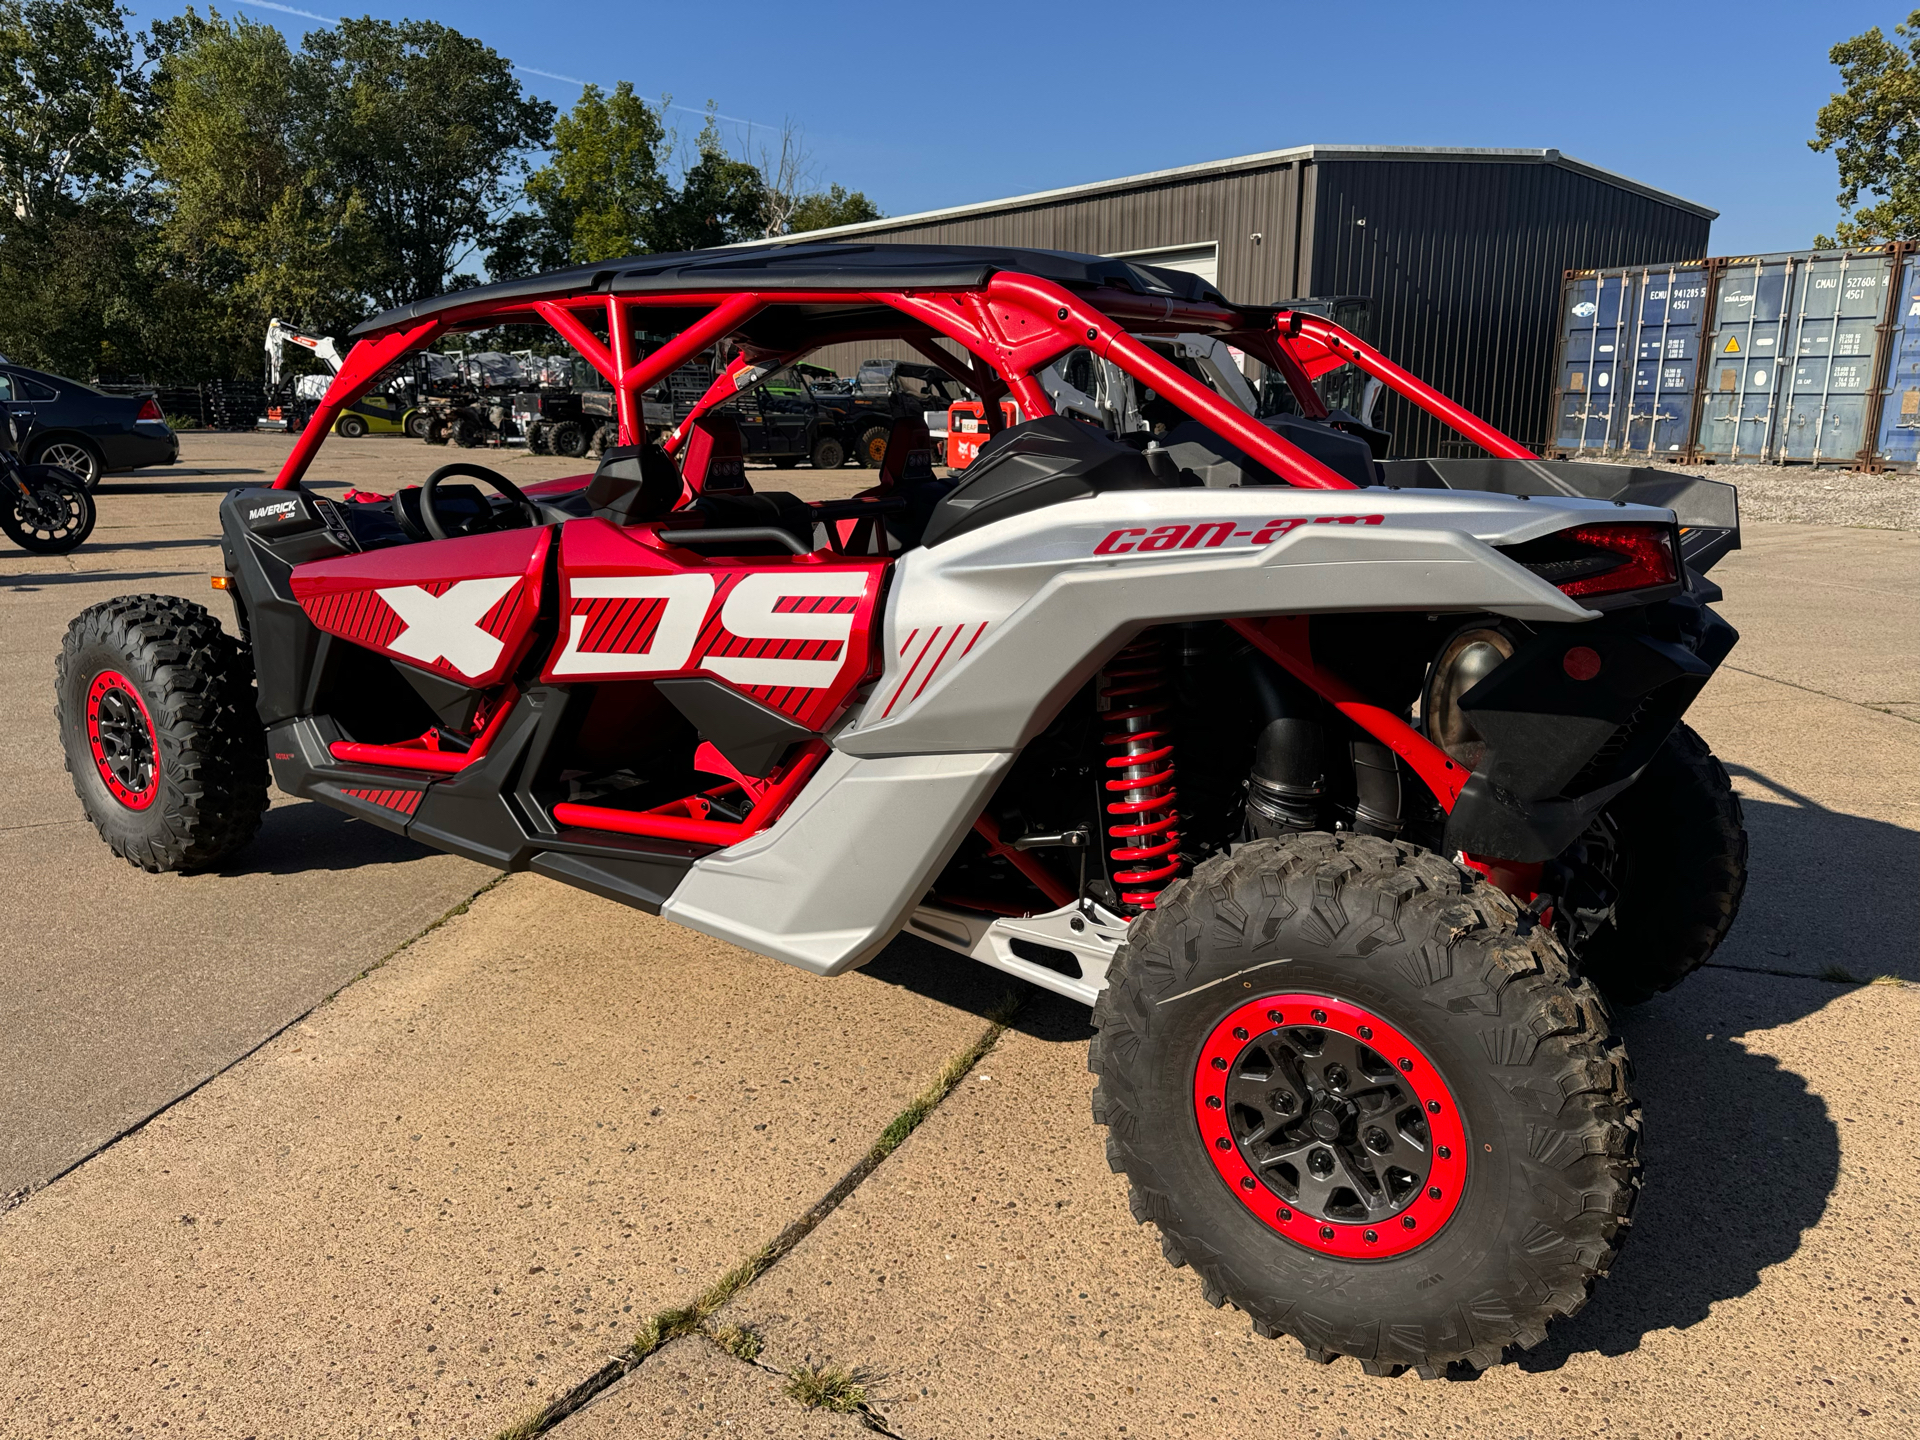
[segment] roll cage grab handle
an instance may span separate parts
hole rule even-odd
[[[1243,316],[1225,306],[1141,296],[1118,290],[1097,291],[1100,307],[1039,276],[999,271],[979,290],[917,292],[777,291],[673,296],[589,297],[588,304],[605,306],[610,341],[604,343],[587,327],[578,300],[549,300],[498,307],[484,302],[356,343],[279,472],[273,488],[295,488],[343,408],[364,393],[382,370],[465,320],[511,311],[544,320],[609,382],[615,393],[621,439],[626,444],[643,434],[642,393],[702,350],[722,341],[770,304],[863,304],[889,306],[963,348],[965,358],[955,357],[917,329],[834,336],[834,341],[901,338],[991,401],[1009,393],[1030,419],[1054,413],[1035,375],[1066,352],[1083,344],[1218,433],[1291,485],[1317,490],[1355,487],[1129,334],[1127,323],[1158,331],[1214,333],[1282,372],[1300,404],[1315,419],[1328,413],[1310,383],[1311,366],[1322,372],[1348,361],[1499,458],[1532,459],[1532,452],[1421,381],[1345,329],[1319,317],[1283,310],[1265,328],[1245,329]],[[635,310],[711,302],[708,313],[643,359],[632,356],[631,329]],[[696,405],[695,417],[730,396],[748,365],[791,363],[798,353],[743,355],[725,369]],[[692,416],[669,439],[676,450]],[[997,422],[997,404],[983,407]]]

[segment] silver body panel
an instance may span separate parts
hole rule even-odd
[[[957,849],[1017,754],[1118,649],[1145,627],[1162,622],[1340,611],[1490,612],[1532,622],[1583,622],[1596,615],[1494,549],[1593,521],[1671,521],[1673,512],[1558,496],[1528,500],[1470,491],[1187,489],[1116,492],[1030,511],[903,555],[895,567],[884,623],[885,668],[832,738],[833,753],[791,808],[764,833],[696,862],[661,911],[667,919],[826,976],[867,962],[903,928],[1090,1003],[1111,948],[1067,932],[1070,912],[990,925],[925,903],[928,888]],[[1065,950],[1083,961],[1078,980],[1019,959],[1008,946],[1015,937]],[[1192,548],[1179,548],[1181,529],[1204,537]],[[1268,544],[1251,543],[1265,526],[1276,533]],[[1141,552],[1143,540],[1176,547]]]

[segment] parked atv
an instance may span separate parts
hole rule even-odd
[[[153,871],[221,865],[245,846],[267,802],[266,784],[503,870],[531,870],[826,976],[862,965],[907,931],[1094,1007],[1095,1115],[1169,1261],[1196,1269],[1204,1298],[1375,1374],[1490,1365],[1581,1306],[1625,1238],[1641,1182],[1639,1109],[1605,995],[1634,1002],[1675,984],[1725,937],[1745,883],[1745,839],[1728,777],[1681,717],[1736,641],[1704,573],[1740,539],[1731,487],[1623,467],[1544,463],[1323,317],[1231,303],[1198,277],[1120,260],[1034,251],[806,243],[633,260],[439,297],[372,319],[272,488],[232,491],[220,509],[238,640],[188,601],[136,595],[89,608],[72,624],[58,670],[57,712],[81,803],[114,850]],[[628,425],[670,367],[723,340],[740,348],[663,443],[608,448],[593,475],[526,486],[464,461],[385,501],[337,504],[299,483],[340,408],[385,365],[453,329],[547,322],[622,393]],[[922,422],[895,422],[873,488],[824,504],[750,490],[729,398],[822,345],[892,339],[965,374],[994,430],[961,480],[936,478]],[[1313,377],[1349,362],[1449,424],[1494,459],[1384,463],[1315,393]],[[1053,412],[1038,375],[1081,346],[1187,418],[1129,437]],[[1140,337],[1216,336],[1282,377],[1296,412],[1259,418]],[[632,331],[680,333],[635,361]]]

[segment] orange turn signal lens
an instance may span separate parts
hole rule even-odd
[[[226,575],[214,575],[210,577],[211,588],[217,590],[229,590],[233,588],[233,577]]]

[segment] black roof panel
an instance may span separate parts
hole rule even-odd
[[[386,311],[353,329],[355,338],[380,333],[484,300],[503,305],[592,294],[641,294],[680,291],[965,289],[980,287],[998,270],[1037,275],[1074,289],[1113,287],[1193,302],[1228,303],[1212,285],[1192,274],[1123,260],[1068,252],[982,246],[942,246],[882,243],[790,243],[633,257],[452,292]]]

